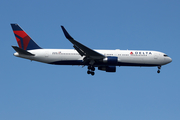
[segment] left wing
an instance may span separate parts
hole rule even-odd
[[[62,29],[66,38],[71,42],[74,46],[73,46],[76,50],[81,56],[85,56],[89,58],[94,60],[98,59],[102,59],[106,57],[105,56],[91,49],[80,43],[72,38],[63,26],[61,26]]]

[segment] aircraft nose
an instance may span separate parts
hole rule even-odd
[[[172,60],[170,57],[167,57],[165,58],[164,59],[165,64],[167,64],[173,61]]]
[[[172,58],[169,57],[169,63],[172,62]]]
[[[172,60],[169,56],[166,60],[167,64],[168,63],[172,62]]]

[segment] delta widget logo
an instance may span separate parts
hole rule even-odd
[[[134,52],[130,52],[130,55],[134,54],[132,53]]]

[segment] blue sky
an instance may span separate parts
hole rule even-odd
[[[171,119],[176,120],[180,120],[180,95],[179,58],[178,54],[179,50],[180,38],[179,34],[180,30],[180,2],[177,0],[128,0],[124,1],[118,0],[105,1],[99,0],[93,0],[89,1],[79,0],[74,1],[66,0],[53,0],[49,1],[33,0],[29,1],[19,0],[2,0],[0,5],[1,25],[0,33],[2,46],[0,48],[1,52],[0,75],[0,119],[3,120],[79,120],[167,120]],[[154,50],[163,52],[169,55],[174,60],[170,64],[163,66],[160,74],[157,74],[157,67],[150,68],[138,67],[117,67],[117,73],[108,73],[101,71],[97,71],[95,76],[86,75],[87,68],[78,66],[55,66],[23,59],[13,56],[14,51],[10,45],[17,45],[14,35],[9,23],[17,23],[43,48],[73,48],[71,43],[65,38],[59,25],[64,25],[67,30],[75,39],[89,47],[95,49],[117,49]]]

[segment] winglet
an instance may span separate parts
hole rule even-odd
[[[61,26],[62,29],[66,38],[69,39],[73,39],[64,27],[65,26]]]

